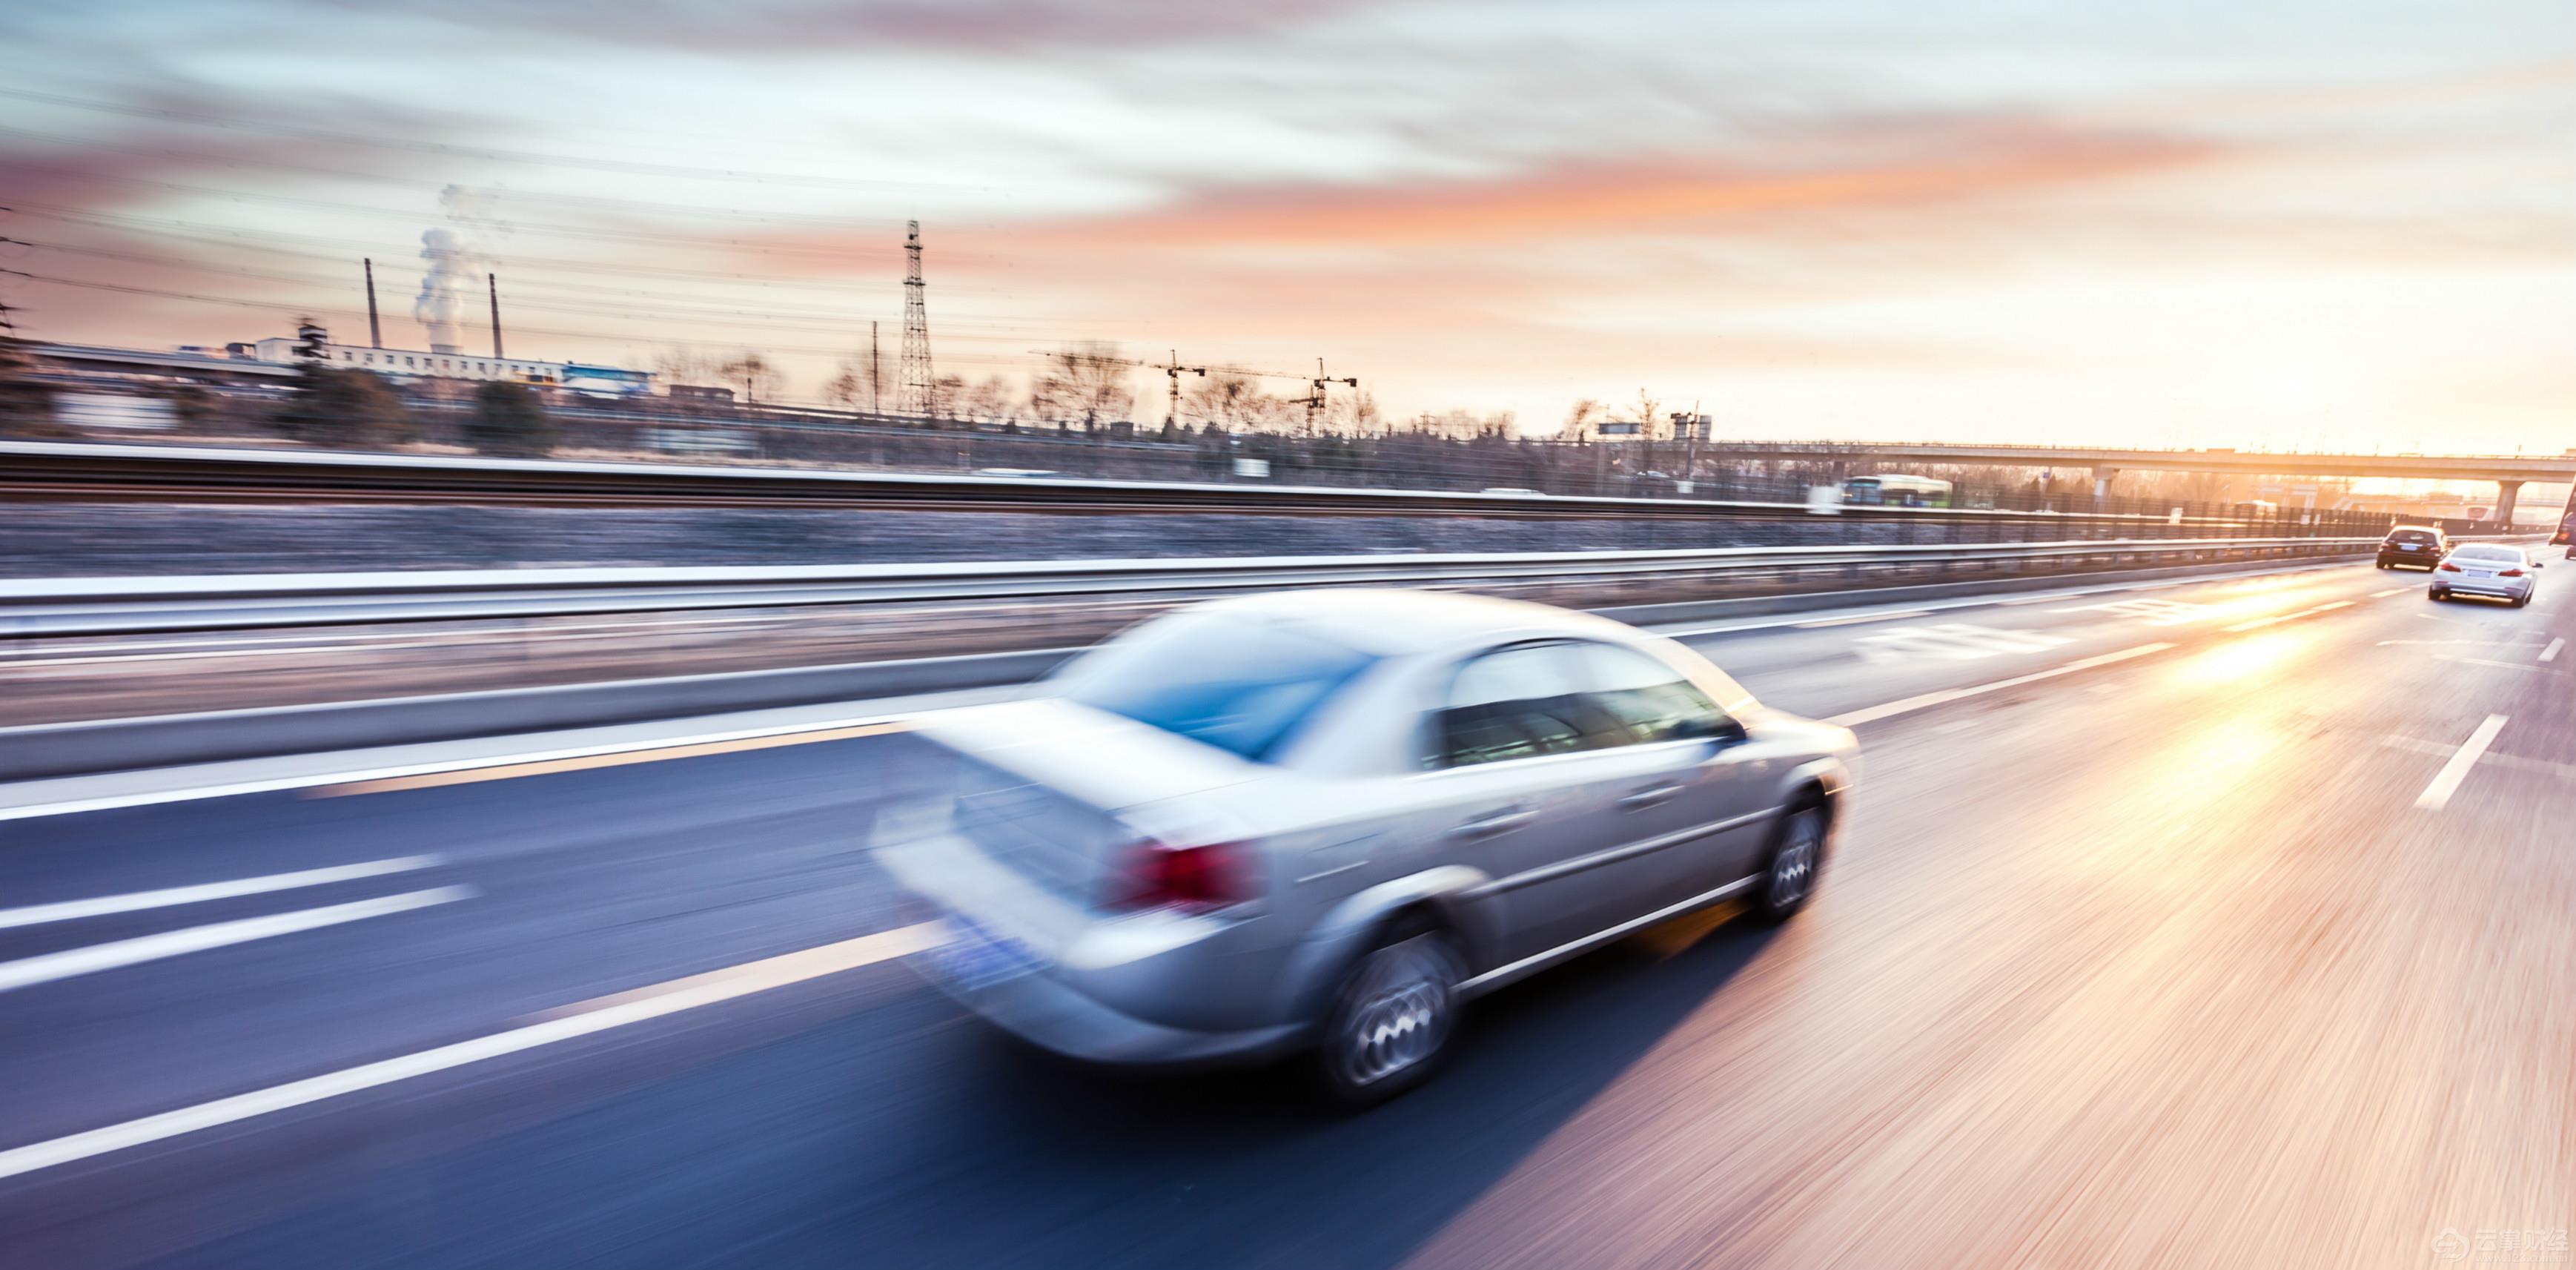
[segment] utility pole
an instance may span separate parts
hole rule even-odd
[[[1701,412],[1699,399],[1694,399],[1683,480],[1693,482],[1696,489],[1696,452],[1702,433],[1707,429],[1706,418]]]
[[[502,336],[497,300],[497,274],[487,273],[487,284],[490,307],[491,331],[493,343],[493,358],[498,359],[504,358]]]
[[[908,221],[905,326],[901,354],[902,410],[917,417],[929,417],[934,407],[935,382],[927,326],[921,238],[918,220]]]
[[[881,359],[879,354],[878,333],[879,322],[871,320],[870,386],[871,413],[881,415],[880,380]]]

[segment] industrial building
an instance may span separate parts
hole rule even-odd
[[[558,387],[593,396],[629,397],[650,395],[653,389],[653,373],[588,363],[564,363],[458,353],[379,348],[326,342],[322,347],[325,359],[337,367],[368,370],[398,380],[436,378],[509,381],[543,387]],[[291,336],[225,345],[225,355],[292,367],[302,359],[298,339]]]

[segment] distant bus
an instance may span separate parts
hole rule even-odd
[[[1844,501],[1849,504],[1924,507],[1950,507],[1954,489],[1951,482],[1911,475],[1881,474],[1848,478],[1843,485]]]

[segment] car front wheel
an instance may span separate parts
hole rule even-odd
[[[1824,866],[1829,826],[1827,812],[1821,807],[1809,806],[1795,810],[1781,826],[1753,897],[1754,913],[1767,921],[1783,921],[1804,907],[1812,897]]]

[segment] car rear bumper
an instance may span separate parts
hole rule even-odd
[[[1255,1061],[1293,1047],[1303,1029],[1287,1026],[1232,1032],[1207,1032],[1172,1027],[1126,1014],[1039,969],[997,979],[961,976],[938,948],[906,958],[907,964],[941,991],[992,1023],[1038,1047],[1082,1061],[1118,1065],[1179,1066]]]
[[[2384,551],[2377,554],[2377,563],[2381,565],[2414,565],[2430,570],[2435,566],[2439,557],[2431,553],[2389,552]]]
[[[2494,598],[2515,599],[2523,598],[2531,593],[2529,585],[2516,585],[2504,580],[2456,579],[2433,583],[2433,589],[2454,595],[2478,596]]]
[[[1020,885],[961,839],[940,835],[921,841],[879,848],[878,859],[906,893],[907,919],[940,923],[944,937],[932,947],[905,959],[908,966],[940,990],[989,1021],[1041,1048],[1081,1060],[1109,1064],[1171,1066],[1255,1060],[1293,1048],[1307,1030],[1296,1023],[1238,1029],[1188,1027],[1143,1017],[1085,988],[1084,977],[1168,983],[1176,1004],[1205,997],[1185,962],[1206,957],[1227,931],[1222,923],[1181,919],[1074,926],[1028,894],[1013,894]]]

